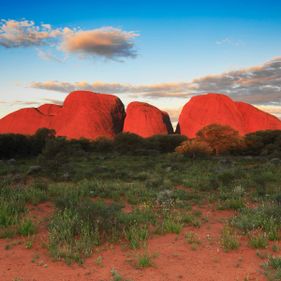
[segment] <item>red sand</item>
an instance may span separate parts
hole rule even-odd
[[[172,234],[152,237],[149,241],[148,248],[149,253],[157,255],[154,260],[154,267],[145,269],[136,269],[132,264],[132,260],[140,251],[130,250],[118,245],[106,245],[98,248],[96,252],[81,266],[75,264],[70,266],[62,262],[52,261],[46,249],[42,248],[42,243],[47,243],[46,224],[43,219],[52,213],[52,206],[46,202],[35,209],[32,214],[43,221],[34,242],[32,249],[25,249],[25,237],[11,240],[0,240],[0,281],[7,281],[17,280],[26,281],[106,281],[113,280],[110,272],[112,267],[125,278],[136,281],[174,281],[178,280],[191,281],[235,281],[254,280],[265,281],[260,265],[263,261],[257,257],[256,252],[247,245],[245,238],[241,238],[241,247],[237,250],[225,253],[220,246],[220,233],[223,226],[222,220],[234,215],[229,211],[215,211],[208,208],[200,209],[204,216],[208,216],[209,221],[203,224],[200,228],[186,227],[179,236]],[[190,245],[184,240],[184,234],[188,231],[196,232],[201,239],[201,243],[196,250],[192,250]],[[15,241],[20,241],[21,244],[13,246],[10,250],[4,250],[5,245],[11,244]],[[97,265],[96,259],[102,256],[102,265]],[[37,254],[37,258],[35,262],[31,262]]]

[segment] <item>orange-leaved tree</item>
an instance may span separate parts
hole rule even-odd
[[[243,142],[243,138],[240,136],[239,132],[230,127],[231,126],[216,124],[210,124],[197,132],[196,137],[197,140],[207,143],[212,150],[214,154],[218,155],[228,151],[230,150],[241,146]]]
[[[193,158],[197,157],[198,156],[206,156],[211,154],[212,152],[212,150],[210,146],[206,142],[198,140],[199,139],[192,139],[184,141],[180,146],[178,146],[175,151],[181,154],[187,155]]]

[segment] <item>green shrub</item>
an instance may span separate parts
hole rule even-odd
[[[265,248],[266,248],[268,244],[268,240],[266,235],[264,234],[257,234],[259,235],[251,236],[250,235],[250,239],[249,242],[251,247],[256,249]]]
[[[239,248],[240,245],[238,240],[237,237],[233,231],[230,227],[224,227],[224,228],[221,235],[221,241],[223,248],[226,252],[231,250],[235,250],[235,249]]]
[[[18,233],[23,236],[28,236],[32,235],[36,233],[36,227],[34,223],[30,219],[26,219],[24,220],[23,220],[18,229]]]
[[[148,239],[149,233],[148,235],[148,230],[146,226],[132,225],[126,230],[125,231],[125,235],[130,244],[130,248],[135,249],[137,249],[141,247],[145,247]]]

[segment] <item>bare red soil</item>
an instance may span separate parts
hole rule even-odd
[[[148,252],[155,255],[153,268],[137,269],[134,265],[135,257],[144,250],[133,251],[122,245],[105,245],[96,249],[91,258],[87,259],[82,266],[75,264],[69,266],[61,261],[53,261],[44,245],[47,241],[46,218],[52,214],[53,208],[48,202],[33,208],[31,212],[35,220],[41,221],[39,231],[36,235],[31,250],[25,247],[27,239],[19,237],[9,240],[0,240],[0,281],[12,281],[16,280],[27,281],[107,281],[112,280],[111,272],[113,268],[126,279],[137,281],[141,280],[154,281],[174,281],[178,280],[191,281],[224,281],[265,280],[260,265],[263,261],[256,255],[256,251],[250,248],[245,238],[240,239],[241,246],[236,250],[225,253],[220,244],[220,236],[224,220],[232,216],[234,212],[212,210],[211,207],[200,208],[204,216],[208,216],[208,221],[199,228],[187,227],[183,229],[180,235],[172,234],[161,236],[156,235],[148,241]],[[189,231],[195,232],[200,237],[201,243],[195,251],[183,236]],[[9,244],[11,249],[5,249]]]

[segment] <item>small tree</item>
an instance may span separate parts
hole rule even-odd
[[[181,154],[187,155],[193,158],[199,157],[206,156],[210,155],[212,152],[212,150],[210,146],[206,142],[198,140],[199,139],[193,139],[185,141],[181,144],[181,145],[176,148],[176,152],[180,153]]]
[[[239,146],[241,146],[242,142],[242,137],[238,134],[240,133],[229,126],[226,125],[212,124],[201,129],[201,130],[197,132],[196,136],[199,141],[207,143],[212,150],[214,154],[218,155],[226,152]]]

